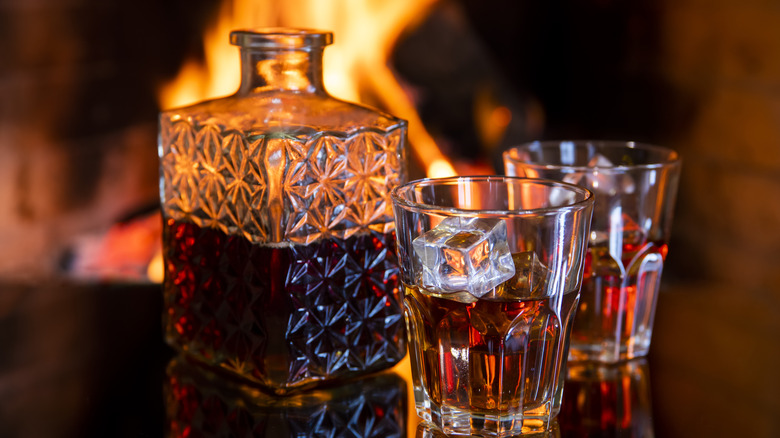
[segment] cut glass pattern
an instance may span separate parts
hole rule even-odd
[[[385,133],[372,130],[362,130],[351,134],[319,133],[308,137],[281,133],[245,135],[215,123],[198,124],[183,120],[163,120],[162,128],[162,147],[163,207],[167,217],[192,222],[201,227],[217,228],[228,234],[240,234],[257,243],[288,241],[304,244],[322,238],[345,238],[363,229],[387,232],[393,230],[393,220],[388,191],[404,178],[400,170],[403,151],[401,146],[402,128]]]

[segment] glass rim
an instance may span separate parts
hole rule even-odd
[[[568,169],[585,172],[596,170],[603,172],[625,172],[631,170],[654,169],[679,166],[682,161],[680,154],[671,148],[649,143],[615,140],[544,140],[524,143],[510,147],[502,153],[504,161],[517,165],[533,168],[554,169]],[[663,159],[646,163],[629,165],[623,164],[612,166],[597,166],[556,164],[523,160],[518,157],[518,151],[529,151],[533,148],[549,149],[558,148],[564,143],[572,143],[576,149],[589,146],[617,150],[623,150],[627,149],[647,151],[664,155]]]
[[[290,49],[298,49],[308,47],[318,47],[330,45],[333,41],[333,33],[329,31],[314,29],[300,28],[270,27],[260,28],[237,29],[230,31],[230,44],[246,48],[267,48]]]
[[[486,175],[484,176],[456,176],[440,178],[424,178],[411,181],[393,188],[391,192],[391,197],[394,204],[399,205],[408,210],[419,212],[438,212],[443,215],[462,216],[471,216],[476,215],[492,217],[514,217],[555,213],[563,211],[574,211],[586,209],[590,205],[594,204],[595,200],[594,192],[584,187],[551,179],[521,177],[501,175]],[[557,187],[579,195],[584,195],[583,199],[558,206],[508,210],[496,209],[467,209],[412,201],[403,197],[400,193],[411,190],[415,187],[441,185],[463,182],[490,182],[492,181],[514,181],[520,183],[540,186]]]

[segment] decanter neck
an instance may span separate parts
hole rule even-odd
[[[326,94],[323,83],[322,60],[324,47],[332,42],[332,33],[297,29],[261,29],[248,31],[244,30],[231,32],[231,43],[240,47],[242,77],[238,94],[243,95],[271,91],[291,91],[301,93]]]

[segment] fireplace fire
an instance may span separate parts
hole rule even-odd
[[[385,110],[410,122],[409,136],[415,158],[429,177],[454,175],[456,171],[426,130],[412,102],[388,64],[395,42],[415,18],[424,14],[434,4],[434,0],[411,0],[359,3],[342,0],[327,2],[312,0],[271,1],[227,0],[223,4],[217,19],[204,34],[205,63],[201,64],[191,60],[187,61],[176,78],[163,86],[160,92],[160,106],[165,109],[182,106],[231,94],[237,89],[240,76],[237,49],[229,44],[227,36],[231,30],[243,28],[272,27],[303,27],[323,29],[334,33],[334,44],[326,53],[324,61],[325,86],[333,96],[349,101],[362,102]]]
[[[185,71],[206,71],[236,80],[237,57],[235,47],[212,56],[211,40],[227,47],[227,34],[232,27],[289,26],[321,28],[334,31],[335,43],[326,54],[327,87],[334,95],[378,107],[411,121],[411,176],[499,172],[500,149],[528,140],[572,138],[628,139],[663,144],[702,159],[687,162],[681,183],[668,276],[691,275],[750,281],[757,287],[772,286],[777,278],[758,273],[755,264],[770,263],[777,239],[777,205],[738,187],[776,187],[778,126],[772,112],[777,104],[769,91],[777,88],[776,42],[771,24],[777,12],[761,4],[726,2],[710,8],[694,4],[631,3],[588,0],[555,4],[504,0],[344,1],[318,2],[314,0],[157,2],[148,0],[130,3],[111,0],[100,2],[35,3],[13,2],[5,6],[0,73],[0,203],[0,276],[6,281],[30,281],[74,272],[112,231],[158,200],[157,115],[161,109],[233,92],[234,83],[211,88],[200,78],[187,95],[174,96],[184,87]],[[79,278],[105,278],[92,272]],[[714,193],[724,193],[725,200],[713,199]]]
[[[231,94],[238,88],[239,60],[237,49],[229,44],[227,36],[231,30],[239,28],[293,26],[328,29],[334,31],[335,45],[326,54],[324,67],[326,87],[334,96],[380,108],[409,121],[409,138],[413,177],[438,177],[459,174],[492,174],[496,171],[487,161],[461,158],[451,149],[445,152],[438,142],[448,143],[444,138],[435,139],[427,130],[418,112],[414,86],[397,73],[392,58],[399,39],[415,32],[414,21],[427,16],[450,23],[449,33],[461,32],[470,37],[456,18],[458,12],[435,6],[435,1],[408,1],[358,5],[343,1],[325,4],[309,0],[285,2],[234,0],[224,2],[215,19],[203,33],[203,63],[196,58],[186,59],[175,77],[160,87],[157,93],[160,107],[164,109],[182,106]],[[72,275],[84,279],[158,282],[162,280],[162,259],[159,246],[159,213],[155,211],[114,225],[105,232],[84,236],[75,242],[68,265]],[[481,90],[475,104],[475,121],[482,137],[494,143],[503,135],[513,116],[512,110],[485,90]]]

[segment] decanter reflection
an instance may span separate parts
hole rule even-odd
[[[614,364],[576,363],[568,362],[568,376],[565,382],[562,409],[559,417],[562,434],[566,437],[642,438],[654,438],[654,433],[652,421],[649,369],[646,359],[640,359]]]
[[[271,438],[292,437],[405,437],[407,425],[407,394],[405,381],[394,372],[387,372],[348,382],[341,386],[320,389],[285,397],[270,395],[254,387],[192,363],[181,357],[173,360],[168,364],[164,391],[166,407],[166,429],[168,438],[191,437],[267,437]]]

